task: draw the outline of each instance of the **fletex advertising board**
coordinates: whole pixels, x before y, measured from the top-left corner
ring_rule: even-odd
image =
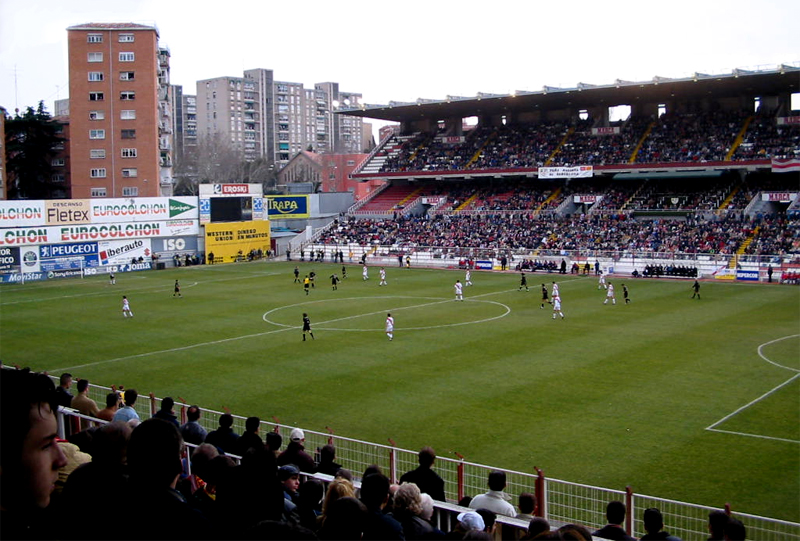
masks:
[[[268,219],[301,218],[309,218],[309,195],[285,196],[275,195],[277,196],[269,196],[265,197],[268,214]]]
[[[215,262],[222,262],[227,263],[236,261],[238,256],[246,256],[252,250],[260,250],[265,253],[270,247],[270,221],[250,221],[246,222],[212,223],[204,225],[205,233],[205,250],[207,255],[213,252]]]
[[[0,228],[14,228],[34,226],[47,226],[137,222],[149,222],[163,220],[199,220],[198,201],[196,197],[155,197],[153,198],[125,198],[97,199],[0,201]]]

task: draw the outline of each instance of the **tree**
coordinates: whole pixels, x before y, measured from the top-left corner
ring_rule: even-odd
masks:
[[[44,102],[40,101],[36,110],[29,106],[22,116],[18,114],[6,122],[6,137],[8,184],[8,199],[46,199],[50,196],[51,180],[53,172],[52,159],[57,153],[57,146],[66,140],[57,133],[61,130],[59,125],[44,108]]]

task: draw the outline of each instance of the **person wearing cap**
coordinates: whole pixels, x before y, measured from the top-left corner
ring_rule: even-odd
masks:
[[[278,477],[282,485],[284,498],[295,504],[296,504],[299,497],[298,491],[300,484],[300,470],[293,464],[288,464],[281,466],[278,470]]]
[[[446,535],[446,539],[463,539],[466,534],[472,531],[476,531],[481,532],[485,530],[485,524],[482,517],[476,511],[470,511],[458,514],[457,517],[458,522],[453,530]]]
[[[513,505],[509,503],[510,497],[504,491],[506,484],[506,476],[504,472],[495,470],[490,472],[488,478],[489,492],[477,496],[470,502],[469,507],[473,509],[488,509],[498,514],[511,517],[515,517],[517,513]]]
[[[305,440],[304,432],[298,428],[294,428],[290,434],[290,441],[285,450],[277,457],[277,464],[280,466],[288,464],[294,464],[301,472],[312,473],[315,471],[315,464],[313,459],[305,450],[304,444]]]

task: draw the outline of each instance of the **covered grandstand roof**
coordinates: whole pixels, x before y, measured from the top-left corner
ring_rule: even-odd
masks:
[[[391,102],[387,105],[373,105],[365,104],[360,107],[339,109],[336,113],[399,122],[405,122],[423,118],[434,118],[438,119],[484,115],[501,115],[510,111],[541,110],[592,107],[602,104],[609,106],[630,105],[639,102],[664,102],[677,100],[686,101],[712,96],[716,99],[756,96],[774,96],[800,92],[800,61],[767,69],[747,70],[736,69],[729,73],[715,75],[698,73],[682,78],[669,78],[657,76],[649,81],[636,82],[617,80],[612,84],[598,85],[579,83],[576,87],[564,88],[546,86],[537,92],[521,91],[505,95],[479,93],[476,97],[449,96],[442,100],[420,99],[413,103]]]

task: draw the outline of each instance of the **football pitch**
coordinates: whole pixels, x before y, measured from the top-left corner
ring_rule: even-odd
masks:
[[[548,477],[622,490],[629,484],[637,493],[719,507],[729,502],[735,511],[800,522],[800,287],[763,284],[702,282],[700,300],[692,299],[691,281],[609,278],[617,290],[617,305],[603,304],[605,296],[594,276],[527,273],[529,291],[519,290],[519,273],[472,272],[473,286],[464,288],[464,302],[454,301],[453,283],[464,280],[464,271],[386,267],[388,286],[379,287],[378,267],[370,267],[370,280],[362,281],[360,265],[348,265],[348,275],[334,292],[328,277],[342,265],[292,262],[256,262],[119,274],[114,286],[103,276],[0,287],[0,360],[57,375],[64,370],[101,385],[118,384],[212,408],[321,431],[330,426],[339,435],[384,444],[389,437],[400,447],[413,450],[429,444],[442,456],[458,452],[469,461],[528,473],[540,466]],[[552,319],[552,306],[541,307],[541,283],[550,288],[558,280],[565,319]],[[291,272],[298,263],[302,277],[313,269],[318,275],[308,296]],[[302,313],[310,316],[315,339],[302,342]],[[383,330],[388,311],[395,318],[395,339],[390,342]],[[122,318],[121,295],[128,296],[135,318]],[[621,282],[629,286],[632,303],[623,303]],[[172,297],[175,278],[181,281],[183,297]]]

